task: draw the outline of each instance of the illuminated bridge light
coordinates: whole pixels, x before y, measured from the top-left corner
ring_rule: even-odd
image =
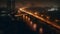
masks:
[[[31,20],[30,24],[34,23],[32,22]]]
[[[27,19],[30,21],[30,18]]]
[[[43,30],[42,26],[39,30],[39,33],[42,34],[43,34]]]
[[[23,15],[23,19],[25,20],[25,15]]]
[[[28,21],[28,17],[26,15],[26,21]]]
[[[28,18],[26,15],[26,20]]]
[[[33,30],[36,31],[37,25],[38,24],[33,24]]]
[[[29,23],[29,24],[32,28],[33,23],[31,20]]]
[[[21,13],[20,9],[19,11],[18,9],[18,13]]]
[[[49,19],[51,17],[47,16],[46,18]]]
[[[33,13],[37,15],[38,13],[37,12]]]
[[[43,17],[45,15],[40,15]]]
[[[56,19],[55,22],[56,22],[60,21]]]
[[[20,8],[20,10],[24,11],[23,8]]]
[[[24,11],[25,8],[29,8],[27,7],[23,7],[18,9]]]

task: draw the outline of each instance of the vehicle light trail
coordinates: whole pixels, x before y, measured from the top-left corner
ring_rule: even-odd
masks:
[[[55,23],[45,19],[40,16],[33,14],[33,13],[26,10],[24,9],[26,8],[20,8],[20,11],[23,12],[24,12],[37,18],[38,19],[42,20],[42,22],[43,20],[45,24],[46,23],[56,28],[60,29],[60,26],[59,25]]]

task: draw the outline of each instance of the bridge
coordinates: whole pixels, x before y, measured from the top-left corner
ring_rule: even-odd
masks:
[[[50,25],[59,29],[60,29],[60,26],[58,25],[54,22],[52,22],[48,19],[44,19],[40,13],[41,16],[39,16],[37,12],[37,14],[32,13],[34,12],[32,10],[31,12],[26,10],[22,8],[20,8],[21,11],[33,16],[36,17],[36,18],[41,20],[45,23],[50,24]],[[49,18],[47,16],[44,17]],[[44,16],[44,15],[43,14],[43,16]]]
[[[37,13],[39,12],[34,12],[30,10],[26,10],[26,6],[25,8],[19,8],[18,14],[20,12],[26,13],[24,14],[19,14],[14,16],[19,16],[23,15],[23,20],[27,23],[25,24],[30,25],[28,26],[32,28],[32,30],[36,31],[37,25],[36,23],[33,23],[32,19],[29,17],[30,15],[36,18],[40,21],[43,21],[39,23],[48,24],[50,26],[51,26],[60,30],[60,26],[56,23],[58,21],[60,22],[60,20],[55,20],[57,21],[55,22],[56,21],[51,21],[49,16],[43,14]],[[43,33],[43,29],[41,25],[41,28],[39,30],[41,34]]]

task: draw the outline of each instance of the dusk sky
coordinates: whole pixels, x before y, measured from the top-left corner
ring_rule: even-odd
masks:
[[[43,7],[48,6],[46,7],[55,6],[59,6],[60,2],[57,0],[15,0],[15,5],[18,9],[18,7],[28,6],[32,6],[35,7],[33,6]],[[7,4],[7,0],[0,0],[0,7],[4,7],[5,5],[5,8]]]

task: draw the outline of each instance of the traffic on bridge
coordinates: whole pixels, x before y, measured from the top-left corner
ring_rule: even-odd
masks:
[[[60,20],[55,19],[55,21],[53,21],[50,19],[51,18],[51,16],[47,15],[45,13],[48,13],[44,11],[43,12],[39,12],[35,10],[31,10],[28,7],[19,8],[19,12],[18,13],[20,12],[20,14],[17,15],[23,15],[23,21],[25,21],[26,23],[31,29],[34,30],[35,32],[38,26],[37,26],[38,25],[37,22],[35,23],[33,22],[34,20],[33,19],[36,18],[35,20],[37,19],[38,21],[40,21],[40,22],[38,22],[38,23],[47,24],[47,26],[49,26],[49,27],[52,26],[57,32],[59,32],[58,30],[60,30],[60,25],[59,24],[57,24],[57,22],[60,22]],[[41,28],[41,27],[43,27],[43,26],[40,26],[40,29],[41,31],[40,31],[40,34],[43,34],[43,28]],[[33,18],[30,17],[32,16]],[[35,9],[36,9],[36,8]],[[44,12],[45,12],[45,13]],[[32,21],[33,20],[33,21]],[[57,29],[57,30],[56,30]]]

